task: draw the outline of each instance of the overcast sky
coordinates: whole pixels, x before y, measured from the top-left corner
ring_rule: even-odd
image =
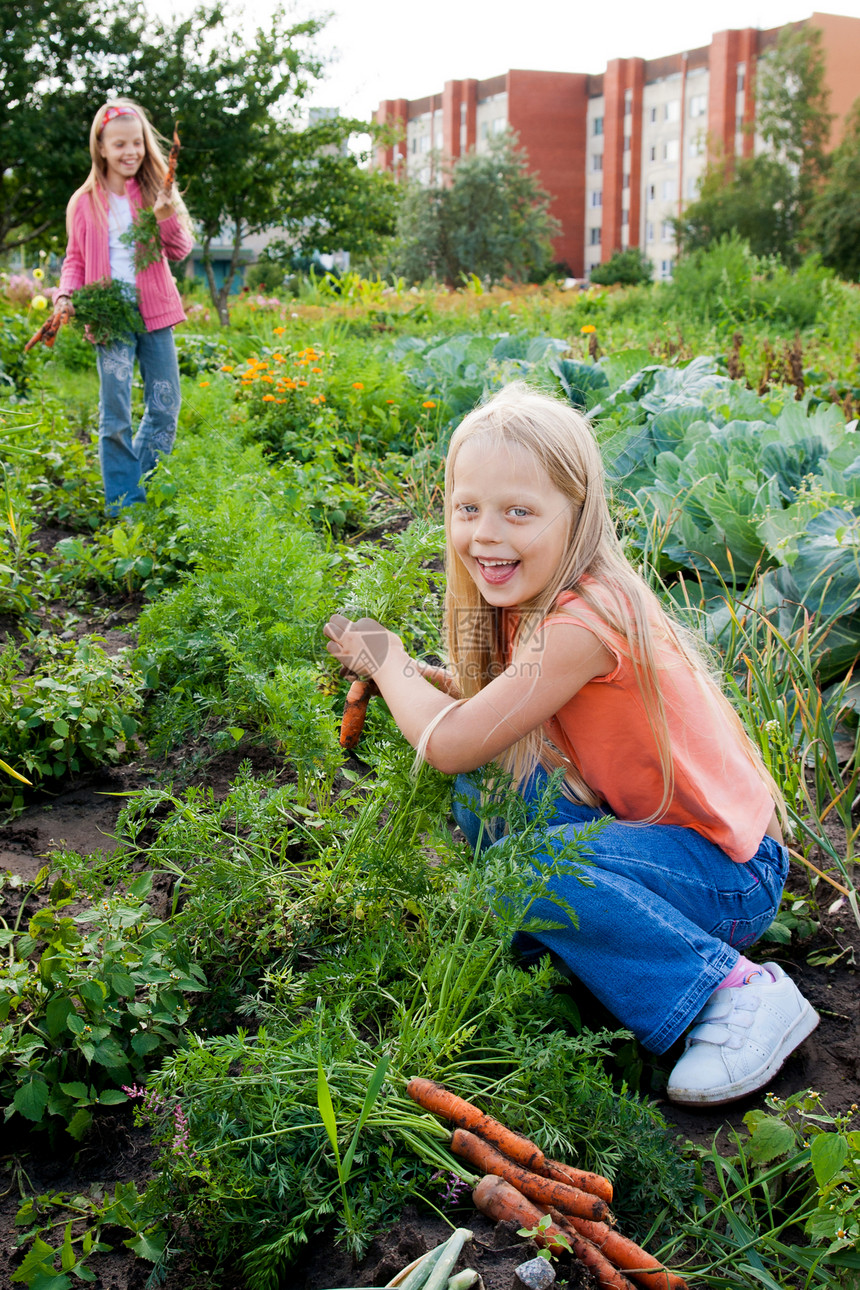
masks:
[[[445,80],[471,77],[482,79],[516,68],[601,73],[610,58],[639,56],[651,58],[708,44],[714,31],[751,26],[769,28],[812,16],[801,0],[728,0],[701,8],[688,0],[591,0],[539,0],[531,5],[520,0],[425,0],[335,0],[332,4],[296,3],[296,17],[332,12],[321,43],[336,55],[310,101],[316,105],[338,107],[343,114],[369,119],[381,99],[402,97],[413,99],[442,90]],[[265,22],[274,0],[246,0],[240,7],[243,30]],[[185,15],[193,6],[190,0],[146,0],[148,7],[163,18]],[[829,12],[860,18],[860,0],[840,0]]]

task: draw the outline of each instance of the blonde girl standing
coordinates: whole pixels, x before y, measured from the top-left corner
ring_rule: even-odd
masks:
[[[99,455],[108,514],[115,515],[123,508],[146,499],[145,480],[161,456],[170,452],[174,444],[181,400],[173,327],[186,318],[167,260],[183,260],[193,247],[190,220],[180,197],[164,188],[167,163],[157,137],[142,107],[121,97],[99,107],[90,130],[91,173],[73,195],[67,209],[68,246],[54,307],[71,306],[70,292],[106,278],[126,283],[143,319],[145,330],[96,348],[100,387],[99,416]],[[137,273],[134,267],[134,250],[121,240],[138,212],[150,206],[156,218],[162,251],[160,257]],[[143,378],[145,411],[135,434],[132,425],[132,383],[135,358]]]
[[[780,820],[785,817],[781,796],[735,714],[694,649],[621,553],[606,503],[599,452],[586,420],[568,406],[516,384],[470,414],[453,435],[446,463],[447,594],[446,626],[449,669],[433,669],[409,659],[399,637],[368,618],[354,623],[336,614],[325,627],[329,650],[348,672],[373,677],[405,737],[438,769],[458,777],[492,762],[511,772],[528,804],[538,796],[550,770],[562,767],[565,787],[544,840],[550,858],[589,820],[606,821],[589,846],[588,886],[560,873],[551,885],[576,911],[579,924],[517,937],[520,950],[549,951],[654,1053],[663,1053],[688,1031],[685,1049],[669,1077],[668,1095],[681,1104],[720,1104],[761,1089],[818,1023],[818,1016],[778,965],[750,963],[743,952],[766,930],[777,911],[788,867]],[[460,805],[454,813],[473,846],[480,840],[477,816]],[[558,905],[538,901],[529,912],[537,919],[563,921]]]

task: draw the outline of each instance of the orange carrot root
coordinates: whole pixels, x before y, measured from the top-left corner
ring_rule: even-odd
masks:
[[[484,1140],[465,1130],[459,1128],[454,1131],[451,1141],[451,1152],[486,1173],[497,1175],[513,1185],[526,1197],[547,1210],[551,1205],[564,1213],[599,1221],[612,1217],[605,1202],[598,1197],[536,1174],[512,1162]]]
[[[602,1223],[594,1222],[574,1216],[566,1216],[559,1213],[556,1220],[564,1227],[571,1228],[599,1248],[609,1261],[623,1271],[644,1290],[688,1290],[687,1283],[682,1277],[668,1269],[634,1242]]]
[[[477,1209],[496,1221],[516,1222],[522,1227],[528,1229],[536,1228],[546,1213],[524,1197],[514,1186],[495,1175],[485,1175],[473,1192],[473,1200]],[[559,1225],[552,1223],[534,1238],[536,1243],[557,1253],[566,1251],[570,1238]],[[559,1236],[565,1240],[559,1241]]]
[[[25,354],[38,343],[44,343],[48,348],[52,347],[61,326],[68,321],[70,314],[67,307],[63,306],[53,312],[51,316],[27,342],[24,347]]]
[[[345,750],[352,751],[359,743],[365,722],[368,705],[371,695],[379,693],[378,688],[373,680],[361,679],[352,683],[347,694],[340,731],[339,742]]]
[[[527,1229],[537,1228],[546,1211],[531,1203],[511,1183],[492,1175],[484,1177],[473,1192],[473,1198],[476,1208],[497,1221],[513,1221]],[[592,1271],[603,1290],[635,1290],[629,1280],[612,1266],[596,1247],[573,1231],[567,1229],[556,1223],[552,1223],[532,1238],[539,1246],[546,1247],[556,1254],[572,1249],[574,1255]]]
[[[613,1200],[613,1187],[610,1181],[601,1175],[588,1171],[581,1170],[555,1161],[546,1160],[546,1167],[545,1176],[559,1182],[566,1183],[581,1190],[586,1191],[598,1196],[608,1204]]]
[[[459,1127],[475,1133],[525,1169],[592,1193],[608,1203],[612,1200],[612,1185],[608,1180],[596,1174],[577,1170],[548,1160],[540,1149],[527,1138],[511,1130],[480,1111],[477,1107],[430,1080],[415,1078],[408,1082],[407,1091],[412,1098],[426,1109]]]

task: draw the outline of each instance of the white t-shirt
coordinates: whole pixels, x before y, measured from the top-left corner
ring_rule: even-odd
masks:
[[[120,237],[132,224],[132,212],[129,198],[124,195],[118,195],[111,192],[109,196],[109,210],[108,214],[110,267],[112,279],[135,285],[136,281],[134,266],[134,248],[121,243]]]

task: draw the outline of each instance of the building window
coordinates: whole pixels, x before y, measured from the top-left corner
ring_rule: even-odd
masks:
[[[412,140],[411,138],[410,151],[414,154],[417,150],[417,146],[418,142],[417,138],[413,136]]]
[[[661,240],[666,241],[674,241],[674,227],[672,221],[668,220],[663,220],[661,226]]]
[[[705,115],[707,110],[707,96],[703,94],[691,96],[689,107],[690,117],[697,118]]]
[[[594,136],[598,136],[603,135],[604,129],[604,116],[594,117],[593,126],[593,130],[592,132]]]
[[[671,277],[674,263],[672,259],[661,259],[660,277],[667,278]]]
[[[601,241],[601,227],[592,227],[590,230],[590,245],[600,245]]]
[[[465,122],[462,122],[460,128],[460,146],[461,152],[465,150],[467,146],[467,128]]]
[[[656,145],[652,145],[649,149],[649,159],[652,163],[656,161],[657,154],[657,150]]]
[[[667,141],[663,144],[663,160],[671,162],[677,162],[679,158],[679,141],[676,139]]]
[[[647,186],[647,200],[652,201],[656,199],[656,187],[653,183]]]
[[[595,268],[599,267],[599,261],[593,262],[589,265],[589,275]]]
[[[657,122],[658,111],[656,106],[650,108],[649,115],[649,120],[652,124]]]
[[[629,225],[629,210],[623,209],[621,213],[621,223],[622,227]]]
[[[633,92],[631,88],[625,89],[624,104],[625,114],[632,112],[632,106]]]
[[[506,129],[507,123],[505,117],[498,117],[492,121],[492,133],[495,135],[501,134]]]
[[[592,156],[592,166],[591,168],[593,172],[598,172],[602,171],[603,165],[603,153],[594,153]]]
[[[591,207],[602,207],[602,190],[594,190],[591,194]]]
[[[631,137],[625,134],[623,142],[623,150],[625,153],[630,152],[631,148]]]
[[[698,157],[704,155],[705,151],[705,139],[700,134],[690,140],[688,150],[690,157]]]
[[[654,242],[654,224],[650,221],[646,221],[645,228],[645,242]]]
[[[700,178],[691,176],[687,180],[687,195],[689,200],[697,200],[700,194]]]
[[[419,143],[419,150],[422,154],[430,151],[432,143],[429,133],[421,136]]]
[[[678,192],[677,180],[673,179],[663,180],[662,189],[662,198],[665,200],[677,200]]]
[[[622,176],[622,189],[630,189],[630,174],[626,171]]]
[[[738,63],[736,74],[737,80],[736,85],[738,93],[745,89],[745,63]]]
[[[489,122],[483,121],[481,125],[480,132],[480,136],[481,140],[487,140],[489,137]]]
[[[680,120],[680,100],[676,99],[668,102],[664,105],[664,120],[667,122],[676,122]]]

